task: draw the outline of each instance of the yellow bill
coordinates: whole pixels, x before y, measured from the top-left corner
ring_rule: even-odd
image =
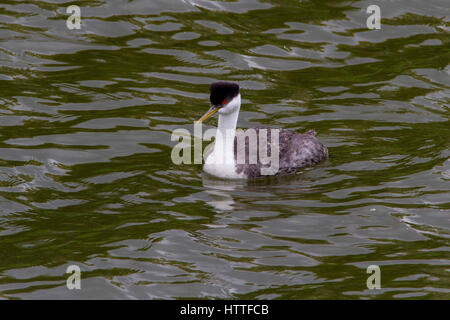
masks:
[[[210,117],[218,111],[220,109],[217,107],[213,106],[195,123],[201,123]]]

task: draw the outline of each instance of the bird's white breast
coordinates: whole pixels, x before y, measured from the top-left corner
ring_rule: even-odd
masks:
[[[246,178],[243,173],[237,173],[236,168],[234,161],[230,163],[223,163],[223,161],[216,161],[213,151],[207,158],[203,167],[203,170],[210,175],[223,179],[244,179]]]

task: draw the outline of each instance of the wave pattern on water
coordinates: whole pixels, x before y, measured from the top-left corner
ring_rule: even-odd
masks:
[[[449,107],[450,89],[448,0],[379,1],[382,17],[381,30],[368,30],[366,25],[368,1],[152,0],[77,1],[82,13],[82,30],[66,29],[66,7],[73,2],[3,0],[0,11],[0,298],[243,298],[247,299],[362,298],[448,298],[450,294],[449,262],[450,212]],[[177,128],[192,129],[192,123],[207,110],[209,84],[217,79],[239,82],[244,96],[238,127],[266,125],[291,129],[301,132],[314,128],[332,155],[327,162],[289,177],[238,183],[215,181],[202,176],[200,165],[176,165],[171,162],[171,132]],[[66,290],[66,268],[73,263],[82,269],[82,290]],[[366,267],[372,264],[381,266],[382,290],[368,290]]]

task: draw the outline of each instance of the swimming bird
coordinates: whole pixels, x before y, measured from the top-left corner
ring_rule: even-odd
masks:
[[[256,127],[237,132],[236,127],[241,104],[241,98],[239,84],[227,82],[215,82],[210,85],[210,108],[196,123],[201,123],[217,112],[219,116],[214,146],[211,152],[205,156],[205,161],[203,169],[207,174],[224,179],[246,179],[255,178],[267,175],[281,175],[293,173],[299,169],[313,165],[328,158],[328,149],[317,139],[315,130],[310,130],[303,134],[285,129]],[[270,157],[270,164],[266,159]]]

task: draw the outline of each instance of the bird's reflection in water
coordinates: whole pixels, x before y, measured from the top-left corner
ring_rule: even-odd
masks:
[[[302,194],[311,193],[315,193],[315,182],[316,178],[313,174],[312,178],[308,173],[311,169],[306,169],[291,175],[270,177],[247,180],[224,180],[216,178],[205,173],[202,174],[202,180],[205,191],[212,199],[204,201],[213,207],[218,211],[231,211],[236,209],[236,203],[235,198],[245,194],[251,197],[277,197],[281,194],[285,195],[294,193],[297,197]],[[319,171],[315,170],[316,174]]]
[[[235,202],[232,195],[233,191],[242,190],[248,183],[244,180],[223,180],[215,178],[204,173],[202,176],[203,185],[207,193],[211,196],[211,200],[205,202],[215,208],[218,211],[230,211],[234,210],[234,206]]]

